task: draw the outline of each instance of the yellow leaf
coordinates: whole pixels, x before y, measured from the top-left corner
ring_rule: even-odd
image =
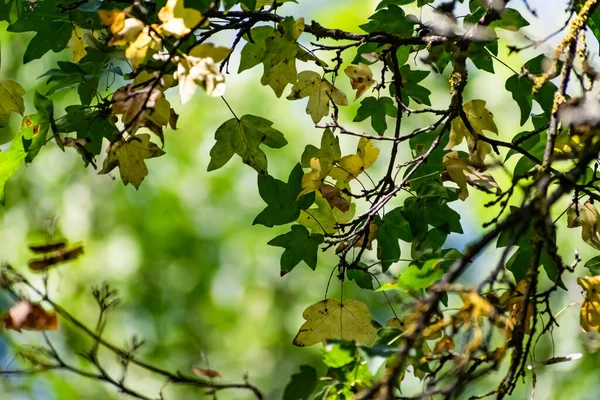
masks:
[[[336,339],[353,340],[358,343],[370,345],[377,339],[377,329],[378,325],[372,318],[366,305],[363,303],[353,300],[348,300],[343,303],[333,299],[327,299],[310,306],[303,313],[303,317],[306,321],[301,327],[293,342],[297,346],[310,346],[331,339]]]
[[[598,235],[598,231],[600,219],[600,215],[594,204],[588,201],[585,204],[577,206],[573,203],[569,208],[567,212],[567,225],[569,228],[582,227],[582,239],[588,244],[596,249],[600,250],[600,238]]]
[[[379,148],[375,148],[370,140],[365,138],[360,138],[357,148],[357,154],[342,157],[330,173],[331,177],[339,181],[348,182],[358,176],[365,170],[372,166],[375,161],[377,160],[380,150]]]
[[[163,23],[161,27],[162,32],[179,37],[189,34],[192,28],[196,27],[201,22],[203,18],[200,12],[194,9],[188,8],[184,8],[184,0],[168,0],[165,6],[158,12],[158,17]]]
[[[457,117],[452,121],[449,141],[444,150],[449,150],[458,145],[466,138],[472,163],[479,165],[483,164],[485,157],[490,153],[492,149],[489,143],[478,140],[476,140],[464,123],[461,117]],[[498,134],[498,130],[493,119],[493,114],[485,108],[486,101],[482,100],[473,100],[463,105],[463,109],[474,132],[482,136],[484,130],[490,131]]]
[[[146,26],[138,36],[135,41],[131,42],[125,52],[126,57],[131,61],[133,69],[135,70],[154,53],[162,49],[162,43],[161,38],[154,33],[149,26]]]
[[[585,298],[581,306],[580,313],[580,324],[583,330],[587,332],[594,330],[600,333],[600,276],[588,277],[581,277],[577,279],[578,284],[585,290]]]
[[[349,77],[351,84],[352,88],[357,90],[356,95],[354,100],[356,100],[362,96],[366,90],[375,84],[375,81],[371,78],[373,78],[373,74],[370,68],[366,65],[362,63],[357,64],[359,65],[352,65],[345,68],[344,73]]]
[[[213,62],[217,63],[223,60],[228,56],[231,51],[229,48],[223,47],[215,47],[215,45],[211,43],[205,43],[195,46],[189,51],[188,56],[198,58],[200,59],[205,58],[212,58]]]
[[[130,182],[137,190],[145,177],[149,172],[143,160],[161,156],[166,153],[155,144],[150,141],[150,135],[146,134],[132,135],[128,140],[120,140],[112,144],[109,150],[108,155],[104,162],[103,168],[98,174],[107,174],[118,166],[123,183],[126,185]]]
[[[303,189],[297,197],[301,197],[306,194],[319,190],[325,179],[329,173],[331,166],[327,160],[323,160],[318,158],[312,158],[310,161],[310,165],[311,171],[304,174],[302,178],[302,187]]]
[[[286,97],[289,100],[297,100],[308,96],[309,99],[306,110],[307,114],[311,115],[313,122],[318,123],[323,117],[328,115],[329,111],[329,103],[330,99],[336,104],[342,106],[348,105],[348,101],[345,94],[324,79],[317,73],[313,71],[303,71],[298,74],[296,83],[293,86],[290,95]]]
[[[71,38],[68,43],[68,47],[72,50],[72,60],[75,64],[84,57],[87,53],[86,49],[87,45],[84,39],[84,35],[88,32],[87,31],[77,26],[74,27]]]
[[[451,179],[458,185],[461,190],[458,197],[464,201],[469,195],[467,187],[467,183],[475,187],[488,192],[499,194],[501,190],[491,174],[485,171],[481,171],[471,164],[468,158],[461,158],[458,152],[454,151],[445,155],[443,159],[443,164]]]
[[[138,20],[134,18],[128,18],[124,20],[122,25],[122,29],[114,33],[113,39],[111,40],[110,44],[114,46],[126,46],[133,42],[135,42],[140,34],[143,30],[145,26],[143,22]],[[112,29],[115,25],[113,23]]]
[[[100,22],[103,26],[109,27],[113,35],[120,31],[124,28],[124,22],[126,18],[125,12],[119,9],[115,9],[109,10],[101,9],[97,11],[99,16]]]

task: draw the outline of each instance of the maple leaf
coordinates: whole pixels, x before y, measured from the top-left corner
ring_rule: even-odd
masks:
[[[146,25],[134,41],[130,42],[125,52],[125,55],[131,62],[134,71],[153,54],[161,50],[162,48],[162,38],[156,34],[156,30],[157,26],[153,25],[152,27]]]
[[[258,175],[258,183],[259,193],[262,199],[267,203],[267,207],[255,218],[253,224],[261,224],[269,227],[286,224],[294,221],[300,216],[300,210],[308,208],[314,201],[314,195],[310,196],[304,196],[300,195],[303,172],[300,164],[297,164],[289,175],[288,184],[274,178],[269,175]]]
[[[218,97],[224,95],[226,87],[225,84],[225,78],[216,64],[226,58],[230,50],[224,47],[216,47],[212,44],[207,43],[196,46],[186,55],[181,58],[178,64],[175,75],[178,80],[181,103],[184,104],[190,100],[195,92],[197,86],[202,87],[209,96]]]
[[[166,153],[156,145],[150,141],[150,135],[146,134],[131,135],[127,140],[120,140],[112,144],[108,151],[108,155],[104,161],[103,168],[98,174],[106,174],[113,170],[117,166],[119,167],[120,175],[124,185],[131,183],[137,190],[141,183],[148,173],[144,160],[164,155]]]
[[[600,215],[594,204],[588,201],[585,204],[577,206],[576,204],[572,203],[567,212],[567,225],[569,228],[582,227],[582,239],[588,244],[596,249],[600,250],[600,237],[598,236],[598,232],[600,220]]]
[[[319,302],[308,307],[303,313],[303,317],[306,321],[300,328],[293,342],[297,346],[310,346],[331,339],[353,340],[362,344],[371,345],[377,338],[377,332],[379,325],[372,317],[367,307],[364,303],[353,300],[348,300],[342,303],[334,299],[328,299]]]
[[[301,157],[301,165],[306,168],[311,166],[310,165],[312,158],[318,158],[332,164],[341,158],[341,151],[339,142],[339,138],[335,136],[329,128],[326,128],[323,133],[321,140],[321,148],[318,148],[312,145],[307,145]]]
[[[304,226],[298,225],[293,225],[290,232],[276,237],[268,242],[268,245],[286,248],[280,260],[281,272],[281,277],[290,272],[296,265],[303,261],[314,271],[316,268],[317,262],[318,248],[324,239],[323,235],[317,234],[310,234]]]
[[[10,329],[19,332],[22,330],[32,330],[41,331],[58,329],[58,322],[56,313],[46,311],[38,304],[31,303],[29,300],[23,299],[13,306],[3,318],[4,325],[5,329]]]
[[[460,156],[458,152],[454,151],[446,154],[443,159],[443,165],[451,179],[458,185],[461,190],[458,198],[464,201],[468,196],[467,183],[479,189],[492,193],[498,194],[502,191],[491,174],[486,171],[481,171],[471,164],[469,158]]]
[[[472,162],[477,165],[482,165],[486,155],[492,152],[491,144],[478,140],[474,137],[466,126],[460,116],[452,120],[449,141],[444,150],[449,150],[458,145],[466,138]],[[483,135],[483,131],[486,130],[498,134],[498,130],[493,118],[493,114],[485,108],[486,101],[482,100],[473,100],[463,104],[463,109],[474,132],[479,135]]]
[[[585,290],[585,296],[580,309],[580,324],[583,330],[587,332],[594,330],[600,333],[600,276],[595,276],[591,277],[587,276],[577,278],[577,283]]]
[[[366,64],[360,63],[357,65],[347,66],[344,70],[345,73],[349,78],[353,89],[357,90],[356,95],[354,100],[356,100],[362,96],[365,92],[368,89],[376,83],[373,79],[373,74],[370,68]]]
[[[297,21],[290,17],[286,17],[278,26],[278,29],[273,31],[264,41],[264,45],[260,45],[256,47],[259,51],[264,47],[264,51],[261,56],[264,69],[263,75],[261,78],[261,84],[270,86],[274,91],[277,97],[281,96],[286,86],[295,83],[297,78],[296,62],[296,58],[301,49],[297,42],[298,38],[304,30],[304,19],[300,17]]]
[[[380,150],[379,148],[375,148],[370,140],[365,138],[360,138],[357,148],[357,153],[352,155],[345,156],[340,159],[330,173],[331,177],[339,181],[348,182],[353,179],[354,179],[365,170],[372,166],[375,161],[377,160]]]
[[[234,118],[227,121],[218,128],[215,134],[215,138],[216,142],[210,152],[211,159],[208,167],[208,171],[212,171],[220,168],[226,164],[234,154],[238,154],[244,163],[252,167],[259,173],[264,175],[267,174],[267,163],[266,154],[258,147],[262,144],[272,148],[280,148],[286,145],[287,141],[281,132],[271,127],[273,123],[263,118],[251,115],[245,115],[238,119]]]
[[[9,122],[11,113],[14,112],[23,115],[25,109],[24,106],[23,96],[26,92],[19,83],[10,79],[0,79],[0,128],[3,128],[7,126]]]
[[[321,119],[329,113],[329,104],[330,98],[336,105],[345,106],[349,104],[346,95],[314,71],[303,71],[298,74],[296,83],[293,86],[291,92],[287,97],[288,100],[294,100],[301,99],[308,96],[309,100],[305,111],[310,115],[314,123],[318,123]]]
[[[202,22],[203,17],[199,11],[191,8],[184,8],[184,0],[167,0],[166,5],[158,12],[158,17],[163,23],[160,27],[162,32],[179,37],[184,36],[190,33],[192,29]],[[205,20],[204,26],[208,23],[208,19]]]
[[[316,192],[315,201],[317,207],[306,210],[302,210],[297,221],[308,228],[314,233],[327,234],[332,234],[338,231],[337,225],[347,223],[354,217],[356,205],[354,203],[350,204],[348,211],[344,212],[336,208],[332,208],[330,205],[320,192]],[[346,200],[350,202],[350,197],[343,195]]]
[[[84,36],[89,32],[77,26],[75,26],[73,30],[72,34],[67,46],[72,50],[72,60],[75,64],[82,59],[87,54],[86,47],[86,42]]]

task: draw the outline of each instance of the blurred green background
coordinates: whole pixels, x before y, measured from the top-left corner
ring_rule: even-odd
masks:
[[[76,262],[59,267],[50,280],[50,291],[56,300],[91,327],[97,314],[90,287],[106,282],[119,291],[123,303],[110,317],[105,338],[122,346],[135,334],[147,341],[139,356],[166,369],[191,373],[191,365],[218,370],[226,382],[242,380],[245,374],[271,399],[279,399],[290,375],[304,362],[319,367],[319,348],[296,348],[291,343],[301,323],[304,308],[322,299],[336,257],[329,253],[321,255],[316,273],[301,264],[282,279],[278,269],[282,249],[267,246],[268,240],[288,230],[288,226],[271,229],[250,224],[263,207],[256,185],[256,173],[235,157],[222,170],[206,173],[214,131],[232,115],[220,99],[209,98],[199,91],[188,105],[180,107],[175,89],[169,98],[180,115],[178,131],[166,131],[165,156],[148,162],[150,173],[138,190],[123,186],[117,172],[107,176],[85,167],[73,148],[64,153],[50,143],[30,166],[22,167],[6,186],[6,205],[0,209],[0,258],[24,272],[29,253],[26,244],[45,240],[47,221],[56,219],[58,236],[85,243],[86,253]],[[291,102],[276,98],[271,90],[259,84],[262,67],[227,77],[227,99],[237,115],[252,114],[269,119],[286,137],[290,144],[281,150],[267,149],[270,174],[284,180],[308,143],[319,145],[321,133],[304,112],[305,100]],[[598,338],[580,333],[577,305],[562,313],[552,340],[541,340],[535,355],[541,360],[577,352],[585,353],[581,360],[537,369],[536,399],[596,399],[600,385],[595,368],[600,364],[597,354],[590,353],[598,344]],[[65,373],[0,378],[0,399],[126,399],[109,386]],[[30,35],[6,33],[6,23],[0,23],[1,64],[0,77],[15,79],[27,89],[27,112],[32,112],[33,91],[48,89],[37,77],[54,66],[57,60],[70,60],[70,49],[24,65],[20,62]],[[509,139],[519,131],[517,106],[504,87],[504,82],[513,72],[496,61],[496,74],[473,72],[465,99],[482,98],[494,113],[502,138]],[[318,21],[323,25],[356,31],[379,2],[363,0],[300,0],[298,4],[285,4],[281,13]],[[482,207],[489,196],[472,191],[468,201],[451,204],[461,214],[465,234],[451,236],[446,246],[461,249],[481,231],[481,223],[493,217],[494,211]],[[565,2],[530,1],[539,14],[538,21],[524,10],[521,1],[514,4],[533,24],[524,31],[536,39],[563,25]],[[167,399],[200,399],[198,392],[174,387],[133,367],[127,379],[131,386],[155,398],[161,389]],[[87,349],[90,343],[66,326],[49,335],[69,361],[85,365],[75,352]],[[384,297],[344,283],[343,297],[366,301],[381,324],[392,315]],[[0,361],[5,369],[19,367],[9,343],[40,343],[40,334],[29,332],[18,334],[0,332]],[[585,262],[594,253],[581,241],[579,230],[566,230],[564,218],[559,221],[562,253],[569,262],[578,246]],[[426,79],[435,109],[447,107],[447,76],[431,76]],[[508,57],[505,42],[501,42],[501,56],[514,70],[541,51],[552,52],[553,40],[537,49]],[[477,282],[499,257],[492,247],[472,267],[464,282]],[[570,291],[556,297],[556,310],[582,297],[573,275],[564,280]],[[358,102],[340,111],[344,126],[369,132],[369,124],[351,124]],[[62,115],[65,106],[76,102],[76,93],[60,92],[54,97],[57,115]],[[381,157],[369,174],[378,178],[386,164],[385,145]],[[247,399],[249,393],[228,391],[218,395],[220,399]],[[102,359],[113,373],[119,371],[117,359],[103,352]],[[409,132],[427,121],[413,116],[402,128]],[[513,398],[530,398],[531,377]],[[343,152],[354,152],[356,139],[342,138]],[[498,382],[499,373],[473,391],[477,394]],[[351,98],[350,82],[342,75],[337,84]],[[339,281],[333,281],[329,296],[339,298],[342,290]],[[503,38],[528,44],[524,36],[502,32]],[[493,173],[504,188],[511,178],[500,170]],[[404,386],[408,393],[418,388],[418,380],[408,377]],[[231,45],[231,35],[221,35],[217,41],[220,45]],[[11,131],[0,132],[2,143],[10,140]],[[567,199],[554,209],[557,215],[567,206]],[[596,39],[590,39],[590,46],[597,52]],[[406,160],[410,152],[403,148],[401,156]],[[351,50],[345,58],[348,63],[354,56]],[[11,304],[2,298],[3,311]],[[238,67],[234,57],[231,72]],[[397,271],[406,265],[401,263],[393,270]],[[575,276],[586,274],[582,268]]]

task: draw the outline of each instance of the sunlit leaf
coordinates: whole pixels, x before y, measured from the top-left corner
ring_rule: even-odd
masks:
[[[377,324],[372,318],[366,305],[363,303],[353,300],[348,300],[342,303],[334,299],[328,299],[319,302],[307,308],[303,313],[303,317],[306,321],[300,329],[294,340],[294,345],[299,346],[310,346],[331,339],[353,340],[359,343],[370,344],[376,340],[377,336]]]

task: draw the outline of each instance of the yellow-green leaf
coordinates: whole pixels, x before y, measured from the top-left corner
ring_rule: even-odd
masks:
[[[301,327],[293,342],[297,346],[310,346],[331,339],[353,340],[359,343],[370,345],[377,339],[377,332],[379,325],[373,319],[367,307],[364,303],[353,300],[348,300],[342,303],[334,299],[327,299],[310,306],[303,313],[303,317],[306,321]]]
[[[10,79],[0,79],[0,128],[4,128],[8,125],[11,113],[14,112],[18,113],[22,115],[24,111],[24,107],[23,96],[25,91],[20,84]]]
[[[127,140],[121,140],[112,144],[109,150],[108,155],[104,162],[103,168],[98,174],[107,174],[118,166],[123,183],[126,185],[130,183],[137,189],[149,172],[143,160],[161,156],[166,153],[156,145],[150,141],[150,135],[146,134],[140,134],[129,137]]]
[[[296,83],[293,85],[291,93],[287,98],[289,100],[296,100],[306,97],[310,97],[306,109],[307,114],[311,115],[313,122],[317,123],[325,116],[329,114],[329,103],[330,99],[336,104],[342,106],[348,105],[348,101],[346,95],[314,71],[304,71],[298,74]]]

